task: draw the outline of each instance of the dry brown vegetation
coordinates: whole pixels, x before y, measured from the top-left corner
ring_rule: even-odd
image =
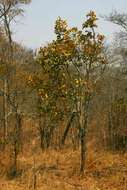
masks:
[[[90,11],[82,24],[82,30],[77,27],[70,27],[67,22],[60,17],[57,18],[54,28],[55,35],[55,39],[43,46],[35,53],[35,51],[24,47],[13,40],[12,24],[16,21],[17,17],[23,14],[25,5],[29,4],[32,0],[0,0],[0,190],[103,190],[127,190],[127,85],[127,42],[125,38],[127,35],[127,15],[115,12],[105,19],[122,27],[125,31],[117,34],[113,43],[107,47],[105,43],[105,36],[96,31],[98,18],[94,11]]]
[[[37,137],[30,140],[28,138],[23,147],[23,152],[18,155],[18,165],[19,175],[13,179],[9,178],[8,169],[10,165],[10,157],[9,148],[3,152],[2,150],[0,153],[0,190],[127,190],[127,154],[119,153],[113,153],[105,151],[100,148],[100,150],[96,151],[97,145],[95,139],[87,144],[89,154],[88,154],[86,162],[86,169],[84,175],[80,175],[79,170],[80,154],[78,150],[74,150],[67,148],[56,150],[50,149],[42,151],[38,145],[39,142]],[[26,131],[30,130],[30,125]]]

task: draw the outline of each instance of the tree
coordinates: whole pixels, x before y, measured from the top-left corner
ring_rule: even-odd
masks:
[[[12,37],[11,24],[15,19],[18,16],[23,13],[23,8],[22,10],[21,5],[30,3],[30,0],[17,0],[0,0],[0,19],[1,23],[0,23],[6,36],[8,43],[9,47],[8,54],[6,55],[8,60],[5,63],[7,69],[6,69],[7,71],[4,82],[4,100],[5,104],[4,106],[5,114],[4,119],[5,117],[5,131],[6,135],[4,136],[7,136],[7,120],[8,114],[7,112],[9,111],[8,108],[10,105],[8,103],[7,98],[8,100],[7,96],[9,96],[9,89],[10,84],[9,84],[12,79],[11,67],[13,67],[13,42]]]
[[[126,31],[127,31],[127,14],[123,13],[122,14],[117,12],[118,11],[113,11],[112,14],[111,12],[109,16],[104,16],[104,17],[106,20],[111,22],[120,26]]]
[[[21,116],[18,107],[17,99],[19,91],[19,86],[18,89],[16,85],[14,87],[14,81],[16,83],[16,79],[18,75],[16,67],[16,63],[15,54],[17,50],[15,49],[17,44],[13,42],[12,35],[11,25],[15,20],[17,17],[23,13],[22,5],[27,4],[31,2],[30,0],[0,0],[0,23],[1,27],[3,30],[6,37],[6,45],[7,43],[6,50],[6,58],[5,60],[5,55],[2,59],[5,69],[6,67],[6,72],[4,76],[3,94],[4,100],[3,98],[4,105],[3,103],[4,120],[5,138],[7,141],[8,135],[8,117],[10,114],[15,115],[15,120],[16,122],[14,130],[14,144],[13,142],[15,154],[14,163],[14,167],[15,173],[17,170],[17,165],[16,163],[18,151],[17,149],[19,144],[19,134],[21,122]]]
[[[126,98],[127,100],[126,93],[126,82],[127,63],[126,65],[127,57],[127,14],[123,13],[118,13],[117,11],[113,11],[109,16],[105,16],[104,18],[109,21],[120,26],[122,30],[122,31],[118,32],[115,36],[112,47],[110,51],[111,53],[110,58],[109,60],[111,64],[108,75],[108,78],[110,78],[110,82],[108,84],[109,86],[107,91],[111,93],[107,96],[109,96],[108,105],[109,103],[108,118],[108,130],[109,132],[108,137],[109,141],[108,144],[110,145],[110,149],[117,150],[121,150],[126,148],[126,143],[127,145],[126,138],[126,119],[124,118],[126,114]],[[108,79],[106,79],[107,81],[108,83]]]
[[[104,45],[104,35],[96,34],[95,29],[97,27],[96,22],[97,18],[95,13],[92,10],[87,16],[87,20],[83,23],[81,31],[77,27],[69,28],[66,21],[62,20],[60,17],[56,20],[55,27],[56,40],[54,40],[46,46],[41,48],[37,56],[37,63],[41,64],[42,70],[42,74],[38,77],[34,78],[30,78],[30,83],[32,83],[33,87],[37,89],[39,97],[40,112],[44,113],[43,118],[51,122],[52,121],[49,115],[52,113],[52,117],[55,118],[59,111],[63,115],[70,116],[69,124],[67,124],[64,134],[62,138],[62,142],[64,141],[68,133],[75,114],[78,119],[78,124],[77,128],[79,131],[80,142],[81,148],[81,160],[80,171],[83,172],[85,167],[86,151],[86,141],[88,125],[88,115],[90,102],[94,93],[95,93],[96,84],[101,77],[100,73],[104,70],[106,64],[106,60],[103,53]],[[62,107],[59,105],[64,101],[64,106]],[[46,127],[49,131],[51,124]]]

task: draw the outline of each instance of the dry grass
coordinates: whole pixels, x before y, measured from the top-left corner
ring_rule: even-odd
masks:
[[[9,161],[7,160],[10,158],[1,153],[0,165],[1,171],[0,170],[1,175],[0,182],[0,190],[127,190],[127,154],[122,155],[118,154],[114,154],[103,152],[97,153],[99,152],[89,151],[89,154],[87,158],[87,165],[86,172],[84,176],[79,176],[79,151],[71,151],[68,149],[59,151],[51,150],[46,151],[42,153],[39,149],[35,149],[30,153],[27,149],[25,154],[19,155],[18,159],[19,169],[22,169],[22,175],[13,180],[8,180],[5,175],[6,171],[6,167],[8,167]]]

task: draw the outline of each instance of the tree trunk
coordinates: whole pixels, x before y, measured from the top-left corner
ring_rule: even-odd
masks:
[[[44,129],[41,127],[39,127],[40,137],[40,144],[42,151],[44,148]]]
[[[8,38],[9,44],[9,54],[8,61],[11,63],[9,64],[6,63],[6,72],[7,70],[6,76],[4,80],[4,94],[3,105],[4,121],[4,135],[5,141],[8,135],[8,112],[10,108],[10,106],[8,102],[9,89],[10,73],[9,68],[11,64],[13,61],[13,53],[12,40],[10,27],[9,23],[7,19],[7,15],[6,14],[2,15],[4,16],[4,21],[6,34]],[[4,11],[6,12],[5,9]]]
[[[85,164],[86,158],[86,135],[84,131],[81,131],[81,133],[82,133],[80,138],[81,146],[81,154],[80,167],[80,172],[83,173],[84,173]]]
[[[84,173],[86,158],[86,139],[87,133],[86,135],[87,127],[87,116],[85,119],[84,125],[80,130],[80,136],[81,150],[80,155],[81,153],[80,167],[80,172],[83,173]]]
[[[22,132],[21,127],[21,116],[17,111],[16,109],[15,118],[16,120],[14,132],[13,145],[14,157],[13,168],[16,176],[17,172],[17,159],[19,152],[22,148],[22,143],[21,132],[22,134],[21,130]]]
[[[4,117],[3,122],[4,120],[3,126],[4,124],[3,128],[4,126],[4,138],[6,141],[8,134],[8,100],[7,96],[8,92],[8,82],[6,78],[4,81],[4,89],[3,104],[3,111]]]
[[[75,116],[75,112],[73,112],[68,122],[64,132],[63,137],[62,135],[61,145],[64,145],[65,143],[66,138],[67,136],[72,123]]]
[[[16,112],[16,133],[17,137],[16,140],[17,138],[18,148],[20,150],[22,150],[22,118],[20,114],[21,113]]]

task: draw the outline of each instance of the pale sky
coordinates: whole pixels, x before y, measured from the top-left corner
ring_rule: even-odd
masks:
[[[84,19],[86,14],[91,10],[93,10],[96,12],[97,16],[102,15],[109,15],[107,14],[113,11],[114,9],[122,13],[127,13],[127,0],[32,0],[32,4],[25,6],[25,12],[24,17],[20,18],[20,20],[13,28],[14,35],[13,38],[17,41],[21,43],[21,44],[31,48],[39,48],[41,45],[46,43],[50,41],[54,38],[54,23],[58,16],[60,16],[64,19],[67,19],[69,25],[72,26],[76,26],[81,27],[81,25]],[[100,18],[99,23],[99,32],[104,33],[108,40],[112,39],[113,35],[113,33],[120,30],[120,28],[113,24],[107,22]]]

